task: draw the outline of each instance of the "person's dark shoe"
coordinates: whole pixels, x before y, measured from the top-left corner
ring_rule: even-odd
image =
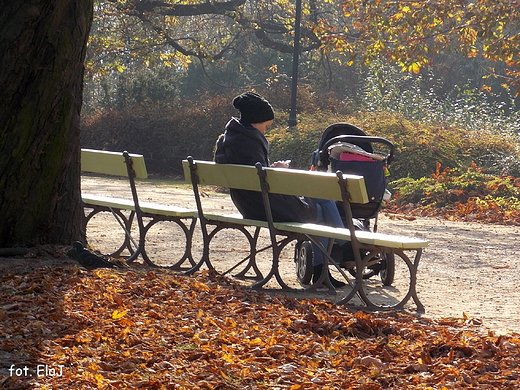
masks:
[[[329,277],[334,288],[341,288],[347,285],[345,283],[341,281],[337,280],[330,275],[329,276]]]
[[[320,278],[323,271],[323,264],[320,264],[313,267],[313,277],[312,281],[314,285],[319,279]],[[347,284],[345,283],[337,280],[332,277],[329,272],[329,276],[332,286],[335,288],[339,288],[343,287]]]

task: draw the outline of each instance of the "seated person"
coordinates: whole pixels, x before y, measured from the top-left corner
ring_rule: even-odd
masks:
[[[265,133],[274,120],[274,112],[269,102],[261,96],[252,92],[246,92],[234,98],[232,105],[240,111],[240,119],[233,117],[226,125],[224,134],[217,140],[214,158],[216,163],[229,164],[254,165],[259,161],[263,166],[288,167],[285,163],[279,162],[269,165],[269,146]],[[321,223],[336,227],[345,227],[334,201],[279,194],[269,194],[274,222],[300,222]],[[231,189],[231,199],[241,214],[246,218],[261,220],[266,220],[261,192],[254,191]],[[323,271],[323,255],[317,246],[313,245],[313,282],[317,282]],[[346,284],[331,277],[331,281],[334,287],[341,287]],[[327,239],[320,239],[321,243],[327,248]]]

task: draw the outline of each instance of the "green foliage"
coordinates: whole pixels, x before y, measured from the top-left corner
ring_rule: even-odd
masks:
[[[342,2],[325,0],[303,4],[301,50],[299,65],[300,86],[305,83],[322,96],[333,91],[339,97],[335,104],[349,100],[369,110],[406,113],[408,119],[447,122],[469,128],[519,129],[520,118],[505,111],[514,105],[511,97],[516,90],[506,84],[514,82],[518,59],[518,33],[514,27],[519,17],[518,10],[504,5],[508,0],[493,1],[487,0],[473,4],[443,2],[425,5],[421,2],[402,2],[392,3],[376,0],[366,3],[347,0]],[[98,108],[124,109],[147,100],[168,102],[186,96],[193,99],[201,93],[228,93],[231,89],[256,88],[276,89],[282,83],[287,85],[292,73],[292,56],[294,32],[294,3],[281,0],[270,2],[252,2],[243,0],[206,3],[188,2],[181,3],[168,0],[164,2],[134,1],[96,2],[94,25],[88,48],[86,95],[87,109]],[[501,91],[503,85],[512,91],[501,96],[487,95],[497,104],[493,107],[484,105],[483,90]],[[503,111],[502,122],[485,115],[491,110]],[[285,99],[276,109],[287,110],[289,100]],[[164,70],[155,74],[154,67]]]
[[[306,121],[304,117],[301,124],[293,129],[283,125],[279,125],[275,127],[268,133],[267,137],[270,143],[270,156],[271,162],[289,159],[291,160],[291,167],[302,169],[309,169],[311,164],[311,159],[312,153],[317,147],[321,136],[321,132],[326,126],[325,122],[321,123],[317,121]]]
[[[445,169],[441,170],[441,165],[437,163],[437,169],[431,176],[418,179],[402,178],[390,183],[396,191],[392,205],[394,209],[412,204],[415,211],[428,215],[435,215],[454,216],[458,218],[475,219],[498,222],[516,223],[520,221],[520,179],[512,176],[498,176],[487,174],[473,164],[466,168]]]
[[[303,113],[300,117],[300,123],[296,129],[289,129],[279,123],[271,130],[267,136],[271,144],[271,156],[273,161],[287,159],[291,159],[293,168],[309,169],[312,151],[316,149],[322,133],[328,125],[337,122],[346,122],[354,124],[364,130],[367,134],[389,139],[396,145],[395,159],[390,169],[393,178],[410,177],[416,179],[429,175],[435,171],[438,162],[447,167],[466,167],[474,162],[494,173],[507,172],[514,175],[519,175],[519,166],[512,163],[518,161],[518,144],[514,137],[494,133],[490,131],[470,131],[460,127],[406,119],[402,114],[388,112],[356,113],[333,113],[319,110]]]

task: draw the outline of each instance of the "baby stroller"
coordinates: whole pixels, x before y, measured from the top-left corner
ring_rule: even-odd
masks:
[[[377,222],[378,214],[385,200],[389,199],[390,194],[386,188],[386,176],[394,155],[394,145],[388,140],[383,138],[367,136],[361,129],[353,125],[345,123],[336,123],[327,127],[323,133],[317,150],[312,153],[312,170],[335,172],[339,169],[344,173],[364,176],[369,200],[368,204],[351,204],[356,230],[377,231]],[[383,285],[388,286],[393,283],[395,271],[395,259],[393,254],[388,253],[376,257],[370,260],[363,272],[363,278],[367,279],[379,274]],[[309,284],[313,273],[313,262],[312,247],[310,241],[303,241],[296,244],[295,257],[297,278],[301,284]],[[343,268],[347,269],[350,274],[356,276],[354,256],[349,242],[339,251],[334,247],[331,256]],[[343,216],[344,210],[341,203],[338,208]],[[367,254],[361,251],[361,259]]]

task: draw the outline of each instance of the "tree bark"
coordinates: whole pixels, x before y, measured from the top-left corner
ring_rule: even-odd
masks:
[[[85,51],[93,14],[93,0],[17,0],[3,2],[0,18],[0,63],[2,67],[0,74],[0,185],[0,247],[27,246],[42,244],[69,244],[84,237],[81,224],[80,163],[80,141],[79,118],[81,109]]]

